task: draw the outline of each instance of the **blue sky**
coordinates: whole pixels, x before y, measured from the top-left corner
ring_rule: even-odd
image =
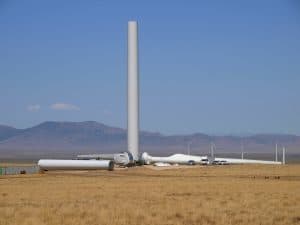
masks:
[[[126,36],[128,20],[139,20],[140,57],[141,128],[145,130],[159,131],[167,134],[201,132],[212,134],[283,133],[300,134],[300,3],[296,0],[208,1],[79,1],[0,0],[0,123],[21,128],[32,126],[44,121],[79,121],[94,120],[115,126],[126,127]]]

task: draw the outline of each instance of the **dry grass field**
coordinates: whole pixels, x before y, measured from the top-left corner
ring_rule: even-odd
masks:
[[[49,225],[76,224],[81,225],[116,224],[205,224],[217,225],[244,224],[250,225],[255,224],[271,225],[282,224],[300,224],[300,165],[272,166],[215,166],[186,168],[167,170],[155,170],[144,167],[140,167],[113,171],[51,172],[44,174],[9,176],[0,176],[0,225],[41,225],[45,224]]]

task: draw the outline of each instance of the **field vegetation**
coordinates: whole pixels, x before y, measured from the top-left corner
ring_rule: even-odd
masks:
[[[252,165],[250,166],[215,166],[184,168],[180,168],[169,170],[155,170],[148,167],[139,167],[112,171],[48,172],[44,174],[8,176],[0,176],[0,225],[53,225],[64,224],[68,225],[131,224],[198,224],[225,225],[254,224],[275,225],[300,224],[300,165],[272,166]]]

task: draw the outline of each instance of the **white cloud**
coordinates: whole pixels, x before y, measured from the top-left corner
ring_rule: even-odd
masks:
[[[54,110],[79,110],[81,109],[77,106],[72,104],[64,103],[55,103],[51,105],[50,108]]]
[[[27,110],[31,112],[36,112],[40,110],[41,108],[41,106],[37,104],[33,105],[29,105],[27,106]]]

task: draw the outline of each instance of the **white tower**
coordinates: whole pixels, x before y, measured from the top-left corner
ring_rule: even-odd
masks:
[[[286,151],[285,147],[283,147],[282,154],[282,164],[285,164],[286,162],[286,158],[285,153],[286,155]]]
[[[128,60],[127,70],[128,81],[127,92],[128,96],[127,97],[127,103],[128,117],[127,121],[128,137],[128,151],[132,154],[135,161],[139,161],[139,85],[138,50],[138,26],[136,21],[128,21],[128,50],[127,54]]]

